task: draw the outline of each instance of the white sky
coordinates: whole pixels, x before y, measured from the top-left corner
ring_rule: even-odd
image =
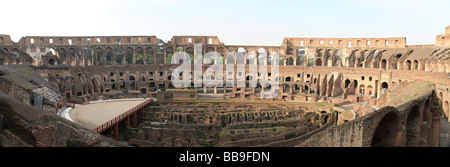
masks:
[[[445,27],[450,25],[450,0],[339,0],[306,1],[300,0],[291,1],[285,0],[262,0],[258,1],[244,0],[217,1],[199,0],[132,0],[128,1],[110,0],[89,0],[67,1],[45,0],[34,1],[27,0],[2,1],[0,34],[9,34],[16,43],[22,36],[55,36],[122,35],[154,35],[166,41],[175,35],[209,35],[218,36],[221,41],[229,45],[235,44],[280,46],[284,37],[372,38],[395,37],[407,37],[407,45],[424,44],[434,44],[436,35],[444,34]]]

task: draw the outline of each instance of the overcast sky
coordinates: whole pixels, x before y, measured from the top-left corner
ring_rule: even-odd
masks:
[[[444,34],[445,27],[450,25],[450,1],[446,0],[327,0],[320,1],[284,0],[235,0],[223,1],[201,0],[131,0],[127,1],[109,0],[87,0],[67,1],[45,0],[11,0],[1,3],[0,16],[2,16],[0,27],[0,34],[9,34],[16,43],[22,36],[87,36],[154,35],[166,41],[175,35],[207,35],[218,36],[221,41],[229,45],[235,44],[280,46],[284,37],[374,38],[393,37],[407,37],[407,45],[426,44],[434,44],[436,35]]]

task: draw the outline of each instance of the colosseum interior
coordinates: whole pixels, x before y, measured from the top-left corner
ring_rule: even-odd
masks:
[[[437,35],[435,45],[407,45],[406,38],[284,38],[280,46],[227,45],[221,42],[217,36],[174,36],[167,43],[154,36],[26,36],[14,43],[8,35],[0,35],[0,145],[5,147],[28,146],[47,147],[52,146],[61,147],[72,146],[91,147],[126,146],[149,147],[188,147],[192,146],[209,147],[345,147],[428,147],[449,146],[449,134],[443,132],[449,124],[450,25],[443,35]],[[100,101],[132,98],[152,99],[142,110],[101,131],[95,131],[62,117],[60,113],[68,108]],[[183,63],[173,58],[173,54],[183,52],[195,63],[188,66],[200,65],[201,73],[192,73],[180,75],[191,80],[191,86],[176,88],[172,82],[174,70]],[[211,53],[219,53],[224,57],[213,62],[206,56],[200,56],[200,60],[194,60],[193,54],[207,55]],[[222,86],[193,83],[196,77],[205,80],[221,81]],[[207,73],[209,69],[217,65],[230,67],[226,71]],[[278,87],[267,86],[261,80],[278,81]],[[246,70],[255,66],[267,69],[253,72]],[[272,75],[270,68],[276,64],[279,72]],[[276,92],[277,96],[268,97],[265,92]],[[237,81],[242,81],[245,85],[236,86]],[[201,48],[196,50],[194,44],[201,44]],[[280,55],[275,59],[270,55]],[[249,83],[257,83],[252,88]]]

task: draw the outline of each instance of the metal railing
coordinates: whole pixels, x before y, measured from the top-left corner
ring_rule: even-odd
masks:
[[[116,124],[117,123],[123,120],[129,116],[135,113],[136,112],[140,109],[151,103],[153,100],[151,99],[149,99],[132,108],[122,114],[107,122],[93,129],[93,131],[96,131],[97,133],[101,133],[106,130],[110,128]]]

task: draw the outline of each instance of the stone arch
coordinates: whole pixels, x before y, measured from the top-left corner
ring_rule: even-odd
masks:
[[[365,95],[366,91],[366,88],[364,84],[361,84],[359,87],[359,92],[361,95]]]
[[[263,55],[259,55],[257,58],[257,64],[260,65],[265,65],[265,56]]]
[[[291,76],[287,76],[286,78],[285,76],[285,81],[288,82],[292,82],[293,80]]]
[[[129,78],[130,81],[133,81],[137,79],[132,75],[130,75]]]
[[[297,55],[296,61],[296,65],[303,65],[304,61],[304,56],[303,55],[299,55],[298,57]]]
[[[370,96],[374,94],[373,92],[373,88],[372,85],[368,85],[366,89],[367,94]]]
[[[343,88],[348,88],[351,82],[349,79],[346,79],[344,85],[345,87]]]
[[[315,62],[315,66],[322,66],[322,62],[321,58],[316,58]]]
[[[382,88],[388,89],[388,83],[386,82],[382,82],[381,87]]]
[[[213,47],[208,47],[206,50],[206,53],[213,52],[214,54],[215,50]]]
[[[406,125],[406,129],[407,135],[406,134],[407,139],[406,144],[407,147],[415,147],[419,146],[420,132],[420,110],[418,106],[416,105],[414,105],[410,110],[407,117]]]
[[[108,49],[107,47],[105,51],[106,53],[106,60],[105,64],[108,65],[112,65],[113,57],[113,52],[111,48],[109,46]]]
[[[274,63],[273,56],[271,55],[268,56],[267,65],[274,65],[275,61]]]
[[[278,56],[278,59],[276,63],[281,66],[281,65],[285,65],[284,60],[284,58],[280,56],[279,58]]]
[[[221,54],[222,56],[226,56],[226,49],[223,47],[219,47],[217,50],[217,52]]]
[[[135,59],[136,64],[144,64],[145,57],[144,52],[142,47],[137,47],[136,50],[136,61]]]
[[[444,113],[447,117],[450,117],[450,113],[449,109],[450,105],[449,107],[449,103],[450,102],[446,101],[443,103],[443,107]]]
[[[418,70],[418,63],[419,65],[418,60],[414,60],[412,66],[412,70]]]
[[[133,62],[133,49],[131,47],[127,47],[125,53],[125,60],[126,64],[132,64]]]
[[[257,50],[258,54],[259,55],[260,55],[266,52],[264,48],[260,48]]]
[[[401,118],[398,113],[394,110],[386,113],[378,123],[374,133],[373,132],[372,140],[370,146],[373,147],[398,147],[403,146],[401,139],[403,129],[401,121]]]
[[[52,58],[51,58],[48,60],[48,64],[51,65],[55,65],[55,60]]]
[[[386,59],[382,59],[380,63],[380,68],[382,69],[386,69],[387,65],[387,63]]]
[[[191,54],[193,55],[194,53],[194,48],[192,47],[187,47],[186,49],[186,53]]]
[[[235,57],[231,55],[227,56],[226,57],[226,64],[235,64]]]
[[[237,52],[245,52],[245,49],[243,47],[239,47],[241,48],[238,48]]]
[[[292,57],[288,57],[286,60],[286,65],[294,65],[294,61]]]
[[[95,51],[95,59],[96,63],[94,64],[98,65],[102,65],[104,64],[103,59],[103,51],[99,46]]]
[[[246,64],[255,64],[255,55],[253,54],[247,54],[249,55],[244,57],[246,57]]]
[[[410,60],[407,60],[405,64],[405,70],[412,70],[413,68],[412,69],[412,64]]]

